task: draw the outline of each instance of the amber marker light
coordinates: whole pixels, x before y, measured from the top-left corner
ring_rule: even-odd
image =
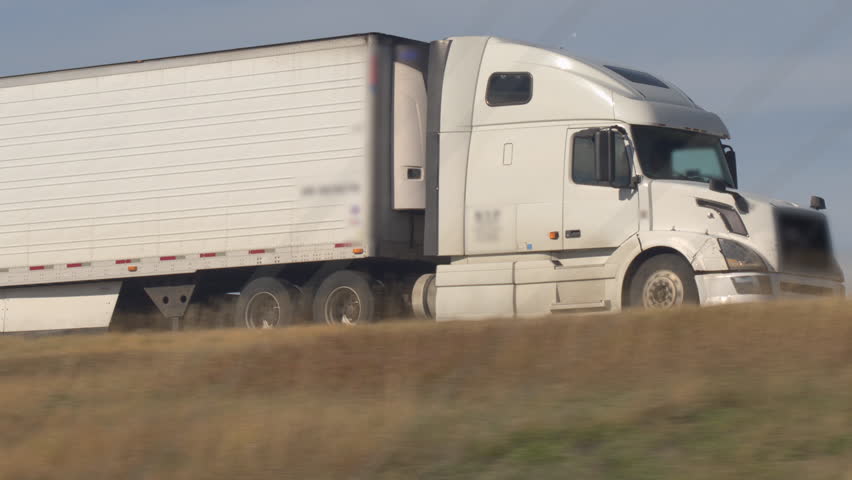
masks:
[[[352,250],[353,254],[359,255],[364,253],[364,249],[362,248],[355,248]]]
[[[127,268],[129,272],[137,272],[138,268],[137,266],[128,266]]]
[[[556,231],[553,231],[549,232],[549,239],[553,240],[557,240],[559,237],[559,233]]]

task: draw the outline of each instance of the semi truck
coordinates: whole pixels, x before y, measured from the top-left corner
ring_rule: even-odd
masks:
[[[431,43],[374,33],[316,40],[0,78],[0,328],[4,333],[116,328],[156,315],[164,325],[179,329],[193,309],[213,308],[235,297],[223,323],[249,328],[281,327],[298,322],[360,324],[409,312],[436,320],[537,316],[563,312],[609,312],[631,307],[656,309],[844,293],[844,277],[833,255],[823,199],[813,196],[808,208],[739,191],[736,157],[725,124],[670,82],[631,67],[582,59],[564,51],[486,36],[453,37]]]

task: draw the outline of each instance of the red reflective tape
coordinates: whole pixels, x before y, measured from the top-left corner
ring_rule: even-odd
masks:
[[[160,261],[173,261],[177,259],[177,257],[175,256],[163,256],[165,257],[160,257]]]
[[[45,268],[45,266],[33,266],[29,267],[30,272],[31,271],[35,271],[44,270]]]
[[[263,249],[259,249],[255,250],[250,250],[249,253],[250,255],[263,254],[267,252]]]
[[[118,264],[126,264],[131,263],[131,260],[129,259],[124,259],[120,260],[116,260],[115,263]]]
[[[204,253],[200,254],[201,259],[202,258],[206,258],[215,257],[217,256],[217,253]]]
[[[84,265],[81,263],[73,263],[65,265],[68,268],[76,268],[81,267]]]
[[[336,248],[347,248],[352,246],[352,243],[337,243],[333,246]]]

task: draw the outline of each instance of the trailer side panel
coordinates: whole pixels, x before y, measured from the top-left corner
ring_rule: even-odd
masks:
[[[158,60],[134,65],[119,65],[0,79],[0,286],[193,272],[199,269],[351,258],[370,254],[369,176],[373,170],[368,153],[371,114],[370,63],[367,35]]]

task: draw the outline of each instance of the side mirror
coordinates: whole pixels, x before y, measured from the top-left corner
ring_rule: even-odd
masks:
[[[595,135],[596,155],[595,170],[596,180],[601,183],[606,184],[619,189],[632,187],[633,183],[630,166],[631,158],[627,148],[618,148],[624,141],[624,137],[616,129],[608,128],[597,131]]]
[[[726,183],[721,180],[715,179],[711,179],[709,183],[709,189],[712,191],[722,193],[728,193]]]
[[[629,174],[629,164],[623,167],[627,169],[628,174],[624,175],[618,175],[617,172],[618,172],[617,167],[614,171],[614,177],[610,183],[612,187],[620,189],[629,188],[635,188],[641,180],[641,178],[637,179],[633,177]],[[622,161],[627,161],[627,157],[625,154],[621,160]]]
[[[609,184],[611,183],[614,175],[614,132],[609,129],[602,129],[595,133],[595,142],[596,148],[595,175],[598,182]]]
[[[823,197],[816,196],[811,196],[810,201],[810,207],[815,210],[826,210],[826,203]]]
[[[733,182],[733,188],[738,188],[738,179],[737,170],[736,153],[731,146],[727,145],[722,145],[723,150],[728,168],[731,174]]]

